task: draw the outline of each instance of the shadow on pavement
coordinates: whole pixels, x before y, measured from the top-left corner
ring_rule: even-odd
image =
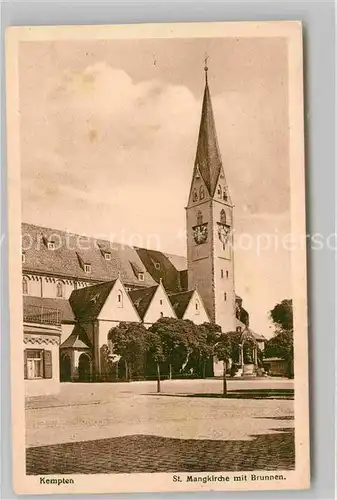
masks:
[[[207,398],[213,398],[236,399],[277,399],[294,400],[294,389],[258,389],[254,390],[248,389],[250,390],[240,390],[230,391],[225,395],[221,393],[198,393],[190,394],[168,393],[150,393],[146,395],[169,397],[184,397]]]
[[[31,475],[64,474],[98,474],[107,473],[195,472],[277,470],[291,470],[295,468],[294,429],[277,429],[279,431],[264,435],[255,435],[249,440],[213,440],[179,439],[148,435],[131,435],[91,441],[68,443],[26,449],[26,474]]]

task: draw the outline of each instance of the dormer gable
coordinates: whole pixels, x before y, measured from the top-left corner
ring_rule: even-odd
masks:
[[[155,292],[144,316],[144,324],[152,324],[160,318],[165,317],[177,318],[177,317],[171,303],[166,291],[161,281],[156,288]]]
[[[117,321],[140,322],[140,317],[121,279],[118,277],[106,299],[102,308],[97,318],[99,320],[111,320],[111,318]]]
[[[192,321],[197,324],[201,324],[210,320],[208,316],[201,297],[197,289],[191,290],[168,295],[178,318],[183,319],[188,319]]]

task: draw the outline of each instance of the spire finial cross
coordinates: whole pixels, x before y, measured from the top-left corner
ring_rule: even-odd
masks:
[[[208,68],[207,64],[208,62],[209,56],[206,52],[205,56],[204,61],[205,66],[204,67],[206,83],[207,86],[208,83],[208,76],[207,71],[208,73]]]

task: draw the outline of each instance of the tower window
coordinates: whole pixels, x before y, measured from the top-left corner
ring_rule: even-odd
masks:
[[[223,200],[227,202],[228,200],[228,195],[226,191],[224,189],[223,196]]]
[[[47,244],[47,248],[50,250],[55,250],[55,243],[52,241],[48,241]]]
[[[221,271],[221,278],[224,278],[224,272],[222,268]]]
[[[144,281],[144,273],[143,272],[139,272],[138,275],[139,282],[140,281]]]
[[[205,197],[205,192],[204,187],[205,186],[201,185],[199,190],[199,194],[200,200],[203,200]]]
[[[227,301],[227,294],[225,291],[224,296],[224,301]]]
[[[25,277],[23,277],[22,280],[22,291],[23,295],[28,295],[29,292],[28,287],[28,279]]]
[[[163,318],[164,316],[163,312],[160,312],[160,317]]]
[[[238,326],[236,329],[236,330],[239,334],[242,330],[241,326]]]
[[[229,273],[227,269],[226,271],[226,278],[230,277],[229,276]]]
[[[220,198],[221,200],[222,196],[222,189],[220,185],[218,185],[217,190],[217,194],[218,198]]]
[[[123,294],[121,290],[119,290],[117,296],[117,306],[121,308],[123,307]]]
[[[199,201],[198,200],[198,194],[196,189],[194,189],[193,192],[193,198],[192,196],[193,202]]]
[[[109,252],[104,252],[104,259],[108,261],[111,261],[111,253]]]
[[[199,225],[203,224],[203,216],[201,212],[199,211],[198,210],[197,217],[197,225]]]
[[[222,224],[226,224],[226,213],[224,209],[222,209],[220,213],[220,221]]]
[[[56,287],[56,295],[58,298],[62,298],[64,294],[64,290],[63,283],[60,281],[58,281]]]
[[[22,252],[22,263],[24,264],[26,261],[26,257],[25,252]]]
[[[160,305],[164,304],[163,303],[163,300],[161,298],[160,300]]]
[[[91,264],[84,264],[83,269],[84,267],[84,272],[89,274],[90,272],[91,274],[92,269]]]

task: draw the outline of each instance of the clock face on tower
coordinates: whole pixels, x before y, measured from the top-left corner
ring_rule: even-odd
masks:
[[[230,227],[224,224],[218,223],[218,235],[221,242],[222,242],[223,248],[225,250],[229,241],[230,231]]]
[[[208,233],[207,223],[204,223],[193,227],[193,235],[195,243],[198,245],[205,243],[207,241]]]

